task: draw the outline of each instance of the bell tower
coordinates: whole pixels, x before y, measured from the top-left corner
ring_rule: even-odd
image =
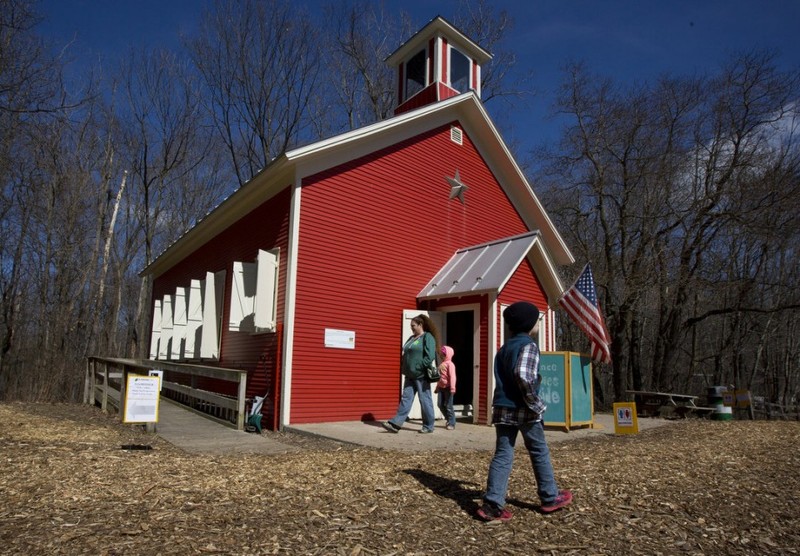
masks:
[[[449,98],[472,90],[480,99],[481,66],[492,58],[491,54],[479,46],[440,16],[437,16],[387,58],[386,63],[396,69],[398,106],[394,110],[395,115]]]

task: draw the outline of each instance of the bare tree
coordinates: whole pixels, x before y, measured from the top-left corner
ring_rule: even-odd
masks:
[[[385,63],[386,58],[426,22],[414,22],[408,14],[402,11],[396,16],[386,12],[382,3],[360,1],[352,3],[333,2],[325,10],[324,27],[326,38],[326,66],[328,79],[325,84],[326,92],[316,107],[318,116],[315,120],[319,136],[347,129],[351,129],[391,117],[397,104],[396,75]],[[504,47],[503,41],[512,23],[505,11],[498,11],[484,0],[461,0],[452,23],[473,41],[493,54],[493,59],[482,68],[482,100],[487,103],[497,98],[511,99],[524,96],[527,90],[526,76],[512,80],[516,59],[513,52]]]
[[[402,38],[409,36],[410,23],[404,15],[393,16],[385,11],[383,4],[362,1],[349,5],[345,3],[334,3],[326,7],[323,27],[325,35],[327,79],[319,84],[326,92],[316,99],[314,123],[320,138],[339,131],[352,129],[391,117],[397,103],[395,73],[383,62],[399,45]]]
[[[16,0],[0,0],[0,173],[2,184],[0,199],[0,350],[0,396],[8,395],[24,376],[26,350],[42,338],[52,343],[54,336],[44,323],[35,319],[47,307],[53,308],[53,294],[58,295],[52,264],[61,253],[56,252],[48,239],[53,233],[43,227],[56,208],[52,205],[58,199],[52,194],[58,180],[52,172],[54,159],[50,134],[54,132],[57,136],[68,127],[64,115],[69,108],[81,105],[82,100],[70,102],[63,88],[63,61],[50,53],[46,44],[35,34],[34,29],[39,20],[29,3]],[[39,273],[47,270],[46,276]]]
[[[257,1],[253,0],[231,1],[218,0],[213,11],[204,13],[199,35],[188,44],[194,63],[203,80],[207,106],[220,137],[228,151],[232,168],[240,186],[292,145],[302,141],[309,128],[309,105],[317,92],[316,85],[320,68],[319,51],[315,41],[308,39],[318,34],[309,21],[294,4],[281,0]]]
[[[590,74],[580,65],[571,66],[558,107],[575,119],[561,141],[562,152],[549,158],[552,165],[540,174],[544,183],[552,184],[548,197],[555,214],[581,257],[592,261],[613,341],[613,384],[615,399],[623,399],[626,388],[692,388],[694,375],[711,376],[713,380],[740,381],[745,367],[751,368],[757,352],[741,348],[756,329],[770,330],[770,323],[748,317],[758,313],[793,311],[793,301],[784,295],[780,300],[762,296],[771,261],[783,259],[787,244],[770,239],[764,219],[797,197],[796,169],[798,152],[796,146],[779,144],[775,126],[787,120],[798,92],[798,75],[776,71],[771,54],[757,53],[735,57],[720,75],[706,78],[663,78],[654,85],[642,84],[623,90]],[[722,326],[714,316],[727,315]]]
[[[481,97],[485,104],[497,98],[504,98],[513,104],[513,99],[525,97],[530,94],[530,74],[517,73],[516,53],[505,45],[505,40],[509,32],[513,27],[513,21],[505,10],[498,11],[488,0],[461,0],[453,23],[474,42],[492,54],[492,60],[482,68],[481,79]]]
[[[116,144],[128,170],[130,183],[124,197],[126,210],[121,213],[122,233],[115,238],[116,283],[113,297],[108,300],[110,321],[102,328],[113,332],[115,323],[122,322],[121,313],[128,314],[125,344],[107,344],[109,348],[122,349],[130,355],[142,355],[145,346],[138,342],[149,328],[149,301],[150,283],[142,279],[135,306],[122,306],[123,302],[135,298],[121,295],[130,278],[152,261],[157,254],[188,229],[190,225],[221,201],[228,189],[221,176],[221,159],[203,114],[197,79],[188,64],[173,54],[163,51],[131,53],[122,70],[121,80],[124,97],[120,115],[120,137]],[[115,231],[110,227],[108,241]]]

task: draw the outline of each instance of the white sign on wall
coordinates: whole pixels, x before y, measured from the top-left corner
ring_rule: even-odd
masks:
[[[344,349],[354,349],[355,345],[355,331],[350,331],[331,329],[325,329],[325,347]]]

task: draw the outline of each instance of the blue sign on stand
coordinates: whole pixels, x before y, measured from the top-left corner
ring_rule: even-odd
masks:
[[[593,393],[591,360],[589,356],[572,352],[543,352],[540,356],[539,370],[542,380],[539,394],[548,408],[544,416],[544,425],[563,427],[567,430],[574,426],[593,425]]]

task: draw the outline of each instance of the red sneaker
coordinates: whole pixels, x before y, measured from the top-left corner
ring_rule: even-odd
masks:
[[[567,490],[559,491],[559,492],[555,499],[548,503],[541,505],[540,510],[544,513],[550,513],[567,506],[571,503],[573,497],[571,491]]]
[[[492,504],[484,503],[477,511],[477,515],[483,520],[488,522],[495,521],[507,522],[514,516],[507,508],[498,508]]]

